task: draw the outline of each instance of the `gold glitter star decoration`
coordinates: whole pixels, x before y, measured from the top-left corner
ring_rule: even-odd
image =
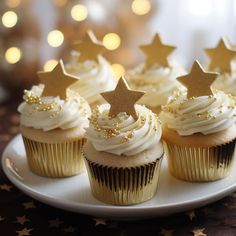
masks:
[[[211,85],[215,80],[218,74],[219,73],[215,73],[205,72],[198,61],[196,60],[193,64],[193,65],[189,74],[182,76],[178,77],[177,80],[187,88],[187,98],[189,98],[201,96],[208,96],[213,95],[211,88]]]
[[[116,87],[115,90],[107,92],[101,93],[101,94],[106,101],[111,105],[109,113],[110,116],[115,116],[121,112],[125,112],[129,115],[130,115],[136,120],[138,117],[135,108],[135,104],[144,94],[144,92],[132,90],[129,87],[124,77],[121,77],[118,82]]]
[[[12,188],[12,186],[11,185],[3,184],[4,185],[0,185],[0,189],[3,190],[4,190],[8,192],[10,192]]]
[[[205,49],[205,51],[210,58],[210,62],[209,69],[213,70],[217,69],[221,69],[219,70],[225,72],[230,72],[231,70],[231,64],[230,66],[231,61],[236,55],[236,51],[231,48],[230,47],[226,42],[224,38],[221,38],[218,43],[216,47],[214,48],[209,49]]]
[[[141,45],[140,48],[146,55],[146,66],[150,67],[151,66],[155,64],[159,64],[163,66],[168,66],[168,62],[167,58],[170,53],[176,49],[176,47],[170,46],[162,43],[160,36],[157,34],[156,34],[153,39],[151,43],[147,45]]]
[[[23,204],[24,208],[27,209],[32,209],[36,208],[36,207],[33,201],[28,202],[24,203]]]
[[[29,233],[33,230],[31,229],[23,228],[25,229],[19,230],[21,231],[16,231],[18,234],[18,236],[27,236],[31,234]]]
[[[192,231],[193,235],[194,236],[206,236],[208,235],[202,232],[206,229],[204,228],[200,228],[202,229],[195,229]]]
[[[31,221],[27,218],[26,218],[25,214],[24,216],[19,217],[21,216],[18,217],[17,215],[16,220],[17,218],[16,222],[23,225],[24,224],[26,224],[24,223]]]
[[[78,82],[78,77],[66,73],[63,62],[64,61],[60,60],[53,70],[49,72],[38,72],[38,76],[40,80],[41,83],[44,84],[44,88],[43,92],[41,96],[60,96],[61,99],[66,99],[67,97],[67,90],[69,86],[76,82]]]
[[[97,39],[93,33],[92,31],[88,31],[82,42],[78,42],[74,44],[74,49],[79,52],[79,61],[81,61],[92,60],[97,61],[97,56],[101,54],[105,51],[105,49],[101,42],[97,40]]]

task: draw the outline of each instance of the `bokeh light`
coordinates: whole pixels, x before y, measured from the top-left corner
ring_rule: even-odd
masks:
[[[132,6],[132,11],[137,15],[144,15],[148,13],[151,9],[151,5],[149,1],[150,0],[134,0],[132,3],[131,8]]]
[[[2,17],[2,22],[5,27],[10,28],[14,27],[17,23],[18,19],[17,14],[13,11],[8,11],[4,13]]]
[[[114,74],[117,80],[122,76],[125,74],[125,68],[120,64],[112,64],[111,66]]]
[[[103,43],[104,47],[105,47],[109,50],[114,50],[118,48],[120,46],[121,40],[118,34],[114,33],[110,33],[106,34],[103,38]]]
[[[55,67],[57,65],[58,61],[54,59],[51,59],[47,61],[44,65],[44,71],[52,71]]]
[[[21,0],[6,0],[6,5],[11,8],[15,8],[19,6],[21,2]]]
[[[89,13],[89,18],[94,21],[94,23],[102,22],[106,19],[107,13],[106,9],[105,8],[102,3],[103,2],[100,2],[95,0],[92,0],[88,1],[86,5]]]
[[[82,21],[86,19],[88,15],[88,12],[87,7],[81,4],[80,4],[73,6],[71,10],[71,14],[72,18],[76,21]]]
[[[10,47],[12,48],[8,48],[5,53],[5,57],[6,61],[10,64],[14,64],[18,62],[21,58],[22,57],[22,53],[20,49],[16,47]]]
[[[49,45],[53,47],[58,47],[62,45],[64,41],[64,36],[62,32],[58,30],[52,30],[54,31],[49,32],[47,39]]]

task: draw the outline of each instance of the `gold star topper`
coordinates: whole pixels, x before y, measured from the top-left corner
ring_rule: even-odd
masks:
[[[221,38],[218,43],[216,47],[214,48],[209,49],[205,49],[205,51],[210,58],[211,59],[209,67],[209,69],[214,69],[218,68],[222,70],[224,72],[229,72],[231,71],[231,67],[230,63],[232,59],[236,56],[236,51],[231,48],[224,38]]]
[[[146,65],[148,66],[152,66],[152,65],[157,63],[163,66],[168,66],[168,62],[167,58],[170,53],[175,50],[176,47],[170,46],[162,43],[160,36],[157,34],[156,34],[153,39],[151,44],[145,45],[141,45],[140,48],[146,55],[147,59],[146,60]]]
[[[116,115],[121,112],[125,112],[129,115],[130,115],[136,120],[138,117],[135,108],[135,103],[146,93],[139,91],[131,90],[128,85],[124,77],[121,77],[118,82],[116,87],[115,90],[107,92],[101,93],[101,94],[107,102],[111,105],[109,113],[110,116],[115,115]]]
[[[69,75],[71,74],[66,73],[63,62],[64,61],[60,60],[53,70],[49,72],[38,72],[38,76],[40,80],[40,82],[44,84],[44,88],[43,92],[41,96],[60,96],[61,99],[66,99],[67,97],[67,88],[74,83],[78,81],[79,78],[75,76]]]
[[[213,73],[205,72],[198,61],[196,60],[193,64],[192,68],[190,73],[186,75],[178,77],[177,80],[184,85],[187,89],[187,98],[212,95],[211,85],[217,77],[218,73]]]
[[[105,51],[105,49],[101,42],[99,42],[92,31],[88,31],[84,39],[80,42],[75,43],[74,46],[75,50],[79,52],[80,53],[79,60],[82,61],[89,60],[93,60],[97,61],[97,56]]]

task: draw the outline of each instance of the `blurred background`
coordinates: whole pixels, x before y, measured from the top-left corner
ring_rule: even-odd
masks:
[[[171,57],[187,70],[195,58],[206,64],[207,58],[202,48],[215,47],[220,37],[226,36],[232,44],[236,44],[236,1],[232,0],[109,0],[0,0],[0,6],[0,100],[7,96],[22,93],[22,88],[28,88],[37,82],[36,71],[41,70],[51,70],[55,65],[57,59],[62,58],[66,63],[74,42],[82,39],[88,30],[92,29],[98,39],[103,43],[107,50],[105,57],[111,62],[113,70],[117,77],[144,60],[144,56],[138,48],[140,44],[150,43],[154,34],[158,32],[165,43],[177,46],[177,50]]]

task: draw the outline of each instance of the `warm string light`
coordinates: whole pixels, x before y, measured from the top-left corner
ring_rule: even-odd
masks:
[[[134,0],[132,3],[131,7],[133,12],[137,15],[144,15],[148,13],[151,9],[151,5],[149,1],[150,0]]]
[[[111,66],[116,79],[118,80],[119,78],[125,74],[125,68],[120,64],[112,64]]]
[[[64,41],[64,36],[62,32],[58,30],[54,30],[50,32],[49,33],[47,37],[48,44],[53,47],[58,47],[62,45]]]
[[[52,71],[58,63],[58,61],[54,59],[51,59],[49,60],[45,63],[43,69],[44,67],[44,71]]]
[[[119,35],[115,33],[110,33],[106,34],[103,38],[103,41],[102,41],[105,48],[107,48],[109,50],[114,50],[116,49],[120,46],[121,40]]]
[[[10,64],[14,64],[18,62],[18,60],[19,62],[22,56],[22,53],[20,49],[16,47],[10,47],[12,48],[8,48],[5,53],[5,57],[6,61]]]
[[[2,17],[2,21],[3,25],[7,28],[11,28],[15,26],[17,23],[18,19],[17,14],[13,11],[8,11],[4,13]]]
[[[88,16],[88,11],[87,7],[81,4],[79,4],[74,6],[73,6],[71,10],[71,14],[72,18],[76,21],[80,21],[78,22],[85,20]]]

